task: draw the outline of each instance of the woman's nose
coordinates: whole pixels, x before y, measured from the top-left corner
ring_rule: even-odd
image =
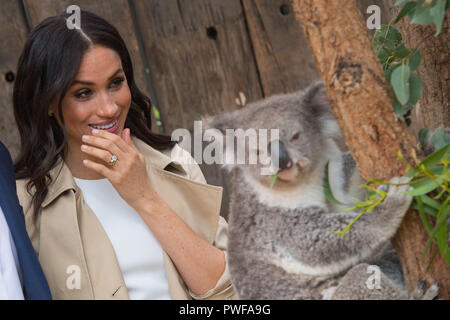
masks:
[[[112,117],[116,115],[119,108],[113,98],[108,95],[103,95],[102,99],[99,100],[97,110],[97,114],[102,117]]]

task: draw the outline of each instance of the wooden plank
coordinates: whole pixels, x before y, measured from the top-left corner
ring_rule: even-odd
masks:
[[[295,19],[292,7],[290,2],[285,0],[243,0],[242,2],[244,9],[259,71],[261,81],[265,96],[281,93],[293,92],[304,88],[314,80],[320,78],[316,69],[314,59],[310,52],[302,31],[300,23]]]
[[[16,70],[19,57],[26,40],[27,34],[27,29],[25,21],[19,1],[3,1],[0,13],[0,37],[3,41],[0,41],[0,94],[3,98],[0,101],[0,140],[8,147],[14,159],[18,154],[20,145],[20,139],[14,117],[13,110],[12,96],[14,83],[13,79],[16,75]]]
[[[241,4],[239,0],[211,0],[183,1],[169,0],[165,1],[153,0],[147,1],[135,0],[137,18],[144,39],[145,51],[149,61],[150,73],[155,90],[159,106],[161,106],[161,117],[167,134],[177,128],[193,129],[193,120],[199,120],[204,114],[215,114],[236,109],[236,100],[240,92],[244,93],[248,101],[256,100],[262,97],[257,71],[248,36]]]
[[[129,52],[132,60],[136,84],[143,92],[149,95],[146,89],[145,77],[141,58],[139,52],[138,44],[136,40],[133,24],[127,0],[109,0],[105,1],[75,0],[25,0],[29,11],[32,25],[35,26],[47,17],[56,15],[60,13],[65,12],[67,7],[72,4],[77,5],[83,10],[88,10],[100,16],[116,27],[127,46]],[[157,132],[156,125],[153,116],[152,121],[152,130]]]

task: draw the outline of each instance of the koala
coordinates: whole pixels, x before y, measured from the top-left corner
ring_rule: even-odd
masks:
[[[203,129],[214,129],[216,137],[221,139],[228,129],[279,129],[277,141],[270,136],[270,144],[277,142],[278,150],[260,150],[259,144],[256,151],[259,156],[278,157],[277,179],[271,189],[272,174],[261,175],[262,163],[250,164],[227,163],[222,166],[229,173],[231,181],[229,219],[228,263],[232,282],[240,299],[408,299],[399,262],[390,242],[410,205],[412,197],[402,194],[409,186],[389,187],[386,199],[371,212],[363,215],[343,238],[331,232],[343,230],[358,213],[344,211],[344,207],[328,203],[323,191],[324,167],[329,162],[329,180],[335,197],[343,203],[353,203],[352,197],[363,198],[364,194],[357,186],[362,182],[350,153],[346,149],[343,136],[333,114],[322,83],[317,81],[304,90],[290,94],[278,95],[253,103],[233,112],[202,118]],[[366,282],[370,275],[367,270],[368,265],[376,265],[380,270],[380,289],[368,290]],[[245,155],[248,156],[254,147],[245,145]]]

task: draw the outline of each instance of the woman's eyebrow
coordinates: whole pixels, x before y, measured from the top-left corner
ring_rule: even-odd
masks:
[[[72,86],[76,84],[89,85],[94,85],[94,83],[92,82],[80,80],[75,80],[72,82]],[[124,71],[123,70],[122,68],[118,68],[108,79],[108,81],[110,80],[119,73]]]

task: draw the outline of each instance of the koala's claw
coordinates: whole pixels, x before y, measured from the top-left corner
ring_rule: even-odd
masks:
[[[411,298],[413,300],[432,300],[438,296],[439,292],[439,287],[437,283],[432,284],[424,293],[423,286],[424,288],[424,282],[420,281],[418,285],[414,291]]]
[[[404,177],[395,177],[390,180],[390,185],[388,186],[387,195],[382,204],[381,205],[382,208],[388,208],[391,212],[395,212],[402,217],[407,211],[411,204],[412,200],[412,196],[404,194],[404,192],[409,191],[411,188],[409,184],[410,178]],[[379,190],[382,190],[380,186]]]

